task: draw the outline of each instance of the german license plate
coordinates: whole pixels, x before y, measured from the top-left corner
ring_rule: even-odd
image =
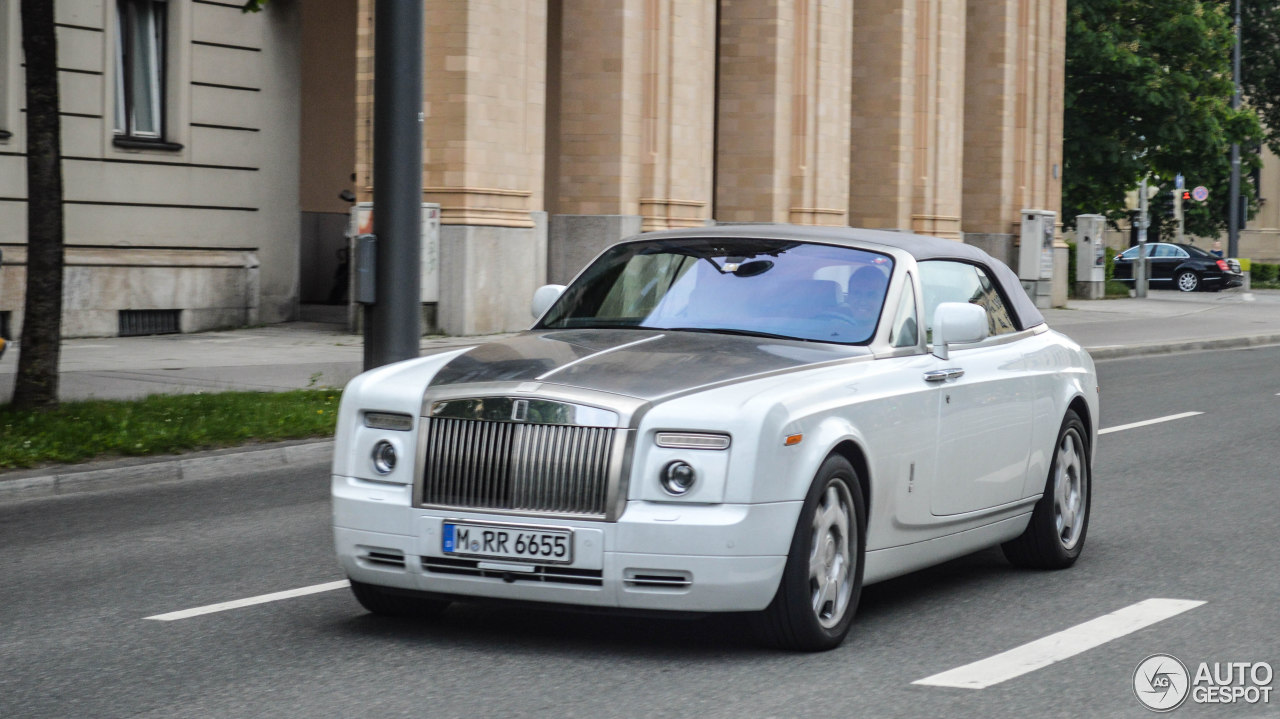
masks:
[[[442,550],[445,555],[473,557],[543,563],[572,563],[572,529],[549,529],[526,526],[445,522],[443,526]]]

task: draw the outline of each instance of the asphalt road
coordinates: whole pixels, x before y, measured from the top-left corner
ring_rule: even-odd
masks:
[[[753,646],[731,619],[688,621],[624,618],[457,604],[433,625],[384,620],[366,614],[344,588],[170,621],[148,620],[154,615],[341,580],[330,545],[326,467],[280,470],[249,476],[0,503],[0,717],[470,717],[1067,717],[1150,716],[1132,694],[1133,670],[1151,653],[1170,652],[1193,669],[1200,662],[1267,661],[1280,668],[1280,580],[1274,568],[1280,417],[1280,347],[1100,362],[1105,429],[1194,411],[1202,414],[1107,433],[1099,442],[1091,526],[1084,556],[1072,570],[1049,573],[1014,570],[993,550],[867,589],[850,639],[836,651],[810,655],[770,652]],[[1205,604],[1042,668],[980,690],[914,685],[917,680],[983,659],[1151,598],[1195,600]],[[1174,715],[1223,717],[1277,715],[1280,696],[1267,705],[1183,705]]]

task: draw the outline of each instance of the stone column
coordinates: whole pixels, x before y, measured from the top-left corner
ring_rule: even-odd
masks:
[[[960,240],[961,184],[964,121],[965,11],[964,0],[859,0],[855,5],[853,64],[853,113],[851,165],[850,223],[858,226],[902,229]]]
[[[966,241],[980,246],[1006,262],[1013,262],[1022,208],[1045,209],[1060,213],[1066,0],[968,0],[965,102],[964,229]],[[1063,287],[1061,301],[1065,303],[1065,281]],[[1065,264],[1065,245],[1061,253]]]
[[[717,138],[717,219],[724,221],[783,221],[801,224],[844,225],[847,219],[850,83],[850,49],[853,33],[851,4],[834,0],[751,1],[723,3],[721,13],[719,116],[719,134]]]
[[[554,200],[551,223],[550,275],[554,281],[567,281],[590,259],[617,240],[640,231],[704,225],[709,218],[712,158],[715,10],[713,3],[690,3],[673,0],[562,0],[559,9],[559,76],[549,82],[560,110],[552,146],[557,148]]]
[[[854,3],[849,214],[849,224],[858,227],[910,230],[912,226],[915,160],[916,52],[917,0],[858,0]]]
[[[534,290],[546,280],[546,231],[543,198],[546,38],[546,0],[426,0],[424,104],[424,201],[441,205],[439,324],[446,334],[478,334],[523,329],[530,324],[528,305]],[[371,140],[368,121],[371,65],[364,58],[371,34],[361,27],[361,61],[356,78],[363,102],[358,109],[359,148],[356,167],[367,188]]]
[[[964,116],[965,6],[963,0],[921,0],[917,5],[916,26],[916,65],[914,182],[912,229],[916,232],[960,240],[960,228]]]

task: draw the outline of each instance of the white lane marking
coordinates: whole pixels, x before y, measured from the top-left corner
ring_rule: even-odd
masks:
[[[341,580],[333,582],[305,587],[219,603],[147,617],[146,619],[162,621],[172,621],[249,606],[345,588],[349,586],[349,580]]]
[[[1203,414],[1203,412],[1191,411],[1132,423],[1103,429],[1098,430],[1099,435],[1136,428],[1179,419],[1195,416]]]
[[[1204,604],[1205,601],[1152,598],[982,660],[915,681],[913,684],[945,687],[982,689],[1042,668],[1071,657]]]

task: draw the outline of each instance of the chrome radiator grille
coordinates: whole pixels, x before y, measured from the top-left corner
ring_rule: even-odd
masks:
[[[563,513],[605,516],[607,506],[610,462],[615,431],[610,428],[538,424],[431,417],[425,419],[425,450],[421,500],[423,504],[536,513]]]

